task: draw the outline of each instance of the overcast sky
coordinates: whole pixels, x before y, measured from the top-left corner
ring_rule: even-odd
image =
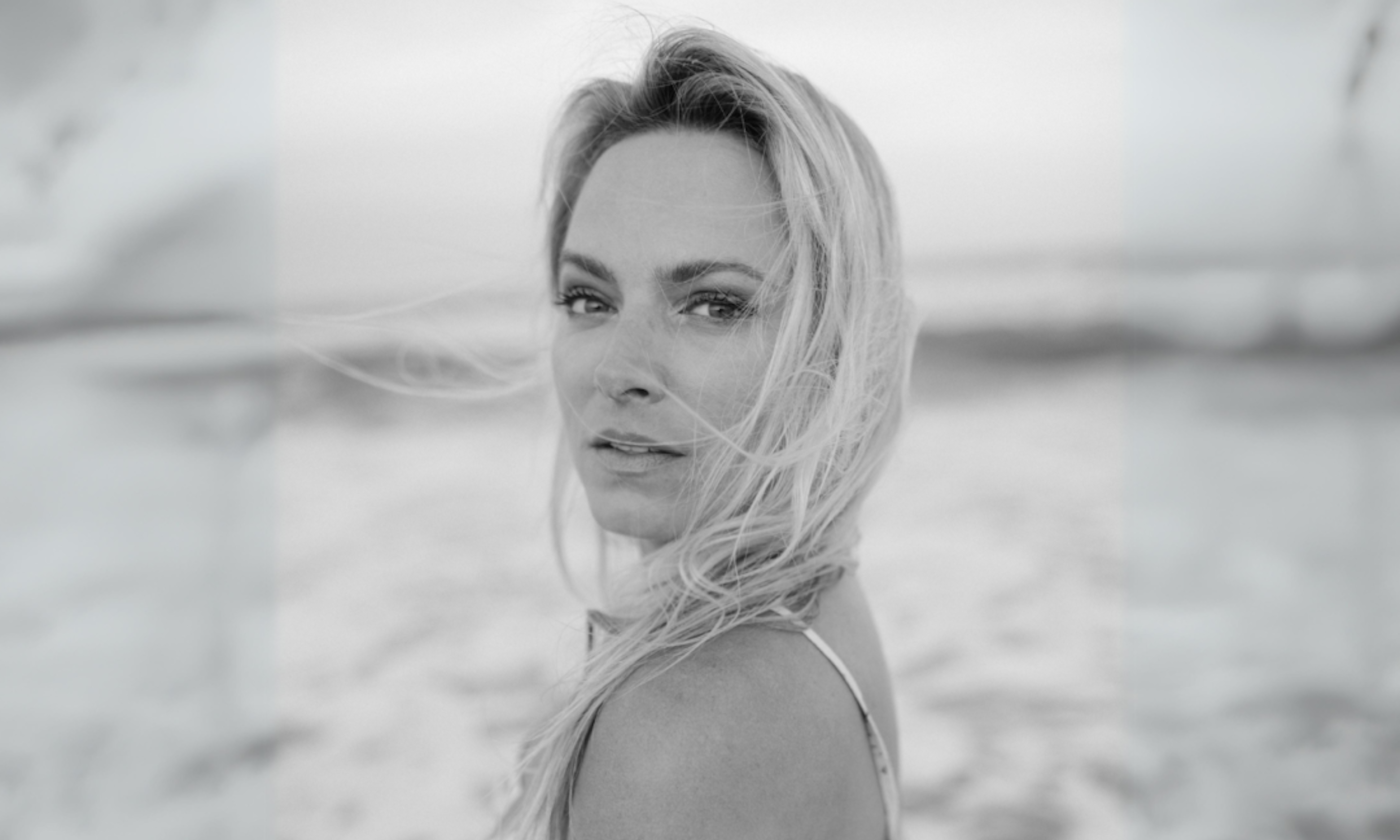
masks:
[[[1333,184],[1344,82],[1370,4],[1321,2],[1125,4],[1114,0],[884,0],[864,3],[702,0],[684,3],[637,2],[632,8],[666,21],[683,15],[710,22],[809,76],[866,129],[894,177],[910,260],[1015,253],[1104,253],[1128,239],[1149,239],[1156,250],[1222,252],[1275,247],[1360,200]],[[440,0],[387,3],[362,0],[293,0],[278,6],[279,171],[286,231],[280,255],[291,288],[311,293],[324,282],[380,284],[395,273],[433,283],[471,271],[528,273],[540,234],[534,205],[542,146],[549,118],[568,88],[589,75],[625,73],[646,39],[647,21],[634,11],[603,2],[468,3]],[[1395,49],[1374,61],[1366,120],[1376,151],[1364,177],[1393,199],[1397,139],[1400,96]]]
[[[627,74],[647,39],[649,19],[707,21],[803,73],[850,113],[871,138],[894,178],[909,263],[1009,255],[1097,255],[1123,249],[1186,255],[1264,254],[1314,240],[1325,249],[1367,230],[1400,230],[1400,13],[1394,13],[1356,108],[1344,110],[1342,93],[1368,18],[1392,0],[994,0],[706,0],[619,4],[595,0],[275,0],[264,17],[257,2],[224,3],[206,26],[161,37],[191,42],[192,56],[149,71],[103,106],[47,200],[52,242],[31,236],[21,247],[60,267],[22,273],[31,286],[70,272],[58,264],[107,230],[155,216],[226,171],[270,159],[275,177],[278,283],[284,305],[400,300],[470,280],[538,276],[540,221],[535,205],[546,126],[566,93],[587,76]],[[68,60],[10,20],[10,47],[33,42],[34,67],[55,65],[58,80],[16,113],[5,143],[44,139],[42,109],[73,98],[104,73],[117,79],[123,50],[151,52],[131,23],[146,7],[135,0],[34,0],[29,9],[88,9]],[[0,212],[11,229],[36,228],[21,189],[0,181]],[[271,90],[275,107],[261,110],[255,99]],[[271,155],[247,149],[269,135]],[[1342,156],[1349,124],[1355,155]]]
[[[327,277],[410,270],[424,277],[456,273],[462,265],[486,271],[517,270],[538,252],[539,224],[534,205],[547,124],[567,90],[589,75],[626,73],[646,39],[647,20],[609,3],[470,4],[433,0],[402,4],[339,1],[286,3],[279,24],[279,173],[289,238],[280,256],[291,282],[317,284]],[[1123,24],[1118,4],[1099,0],[1012,2],[711,2],[635,5],[663,21],[682,16],[708,21],[805,74],[854,117],[872,139],[893,176],[911,255],[1108,247],[1122,236]]]

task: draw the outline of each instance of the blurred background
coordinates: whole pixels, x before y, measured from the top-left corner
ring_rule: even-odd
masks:
[[[903,745],[907,837],[991,840],[1094,838],[1400,838],[1400,16],[1391,0],[893,2],[467,3],[456,0],[0,0],[0,837],[477,838],[489,829],[520,741],[582,653],[582,609],[555,569],[544,524],[554,418],[545,386],[498,387],[494,372],[524,373],[548,335],[537,191],[544,140],[555,107],[580,79],[627,72],[656,22],[706,20],[804,73],[865,128],[891,172],[903,220],[907,275],[921,318],[909,426],[865,514],[862,570],[894,671]]]

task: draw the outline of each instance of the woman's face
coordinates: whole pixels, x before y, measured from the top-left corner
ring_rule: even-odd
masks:
[[[783,242],[780,218],[761,158],[736,137],[695,131],[666,131],[633,136],[618,143],[600,156],[578,196],[561,253],[556,294],[563,313],[553,344],[553,372],[565,426],[565,444],[586,492],[593,516],[605,529],[639,539],[650,549],[681,534],[694,511],[696,467],[723,445],[705,427],[728,429],[750,408],[772,351],[778,313],[750,308],[758,290],[776,264]]]

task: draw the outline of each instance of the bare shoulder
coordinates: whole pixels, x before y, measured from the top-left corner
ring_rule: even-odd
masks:
[[[840,678],[799,633],[748,627],[725,633],[664,673],[632,677],[601,709],[583,757],[571,810],[571,836],[578,838],[803,838],[879,836],[878,790],[872,800],[867,785],[873,781],[862,725]],[[870,835],[871,801],[875,802],[875,833]]]

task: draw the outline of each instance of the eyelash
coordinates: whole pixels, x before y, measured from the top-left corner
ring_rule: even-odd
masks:
[[[734,314],[726,317],[702,316],[711,320],[720,321],[737,321],[752,315],[752,307],[750,302],[741,296],[714,290],[705,290],[693,294],[687,298],[683,312],[689,313],[690,309],[703,304],[719,304],[730,307],[734,310]],[[575,316],[600,314],[595,312],[579,312],[574,310],[573,305],[579,301],[587,301],[606,306],[610,306],[604,297],[591,289],[580,286],[570,286],[555,296],[554,304],[564,309],[567,316]]]
[[[720,304],[730,307],[735,311],[731,317],[717,318],[710,316],[713,320],[730,321],[737,321],[752,315],[751,302],[740,296],[724,292],[712,290],[705,290],[690,296],[686,303],[687,311],[699,304]]]
[[[566,315],[572,316],[595,313],[575,312],[572,304],[581,300],[596,302],[605,306],[608,305],[604,299],[595,292],[584,287],[573,286],[565,289],[556,295],[554,303],[565,310]]]

